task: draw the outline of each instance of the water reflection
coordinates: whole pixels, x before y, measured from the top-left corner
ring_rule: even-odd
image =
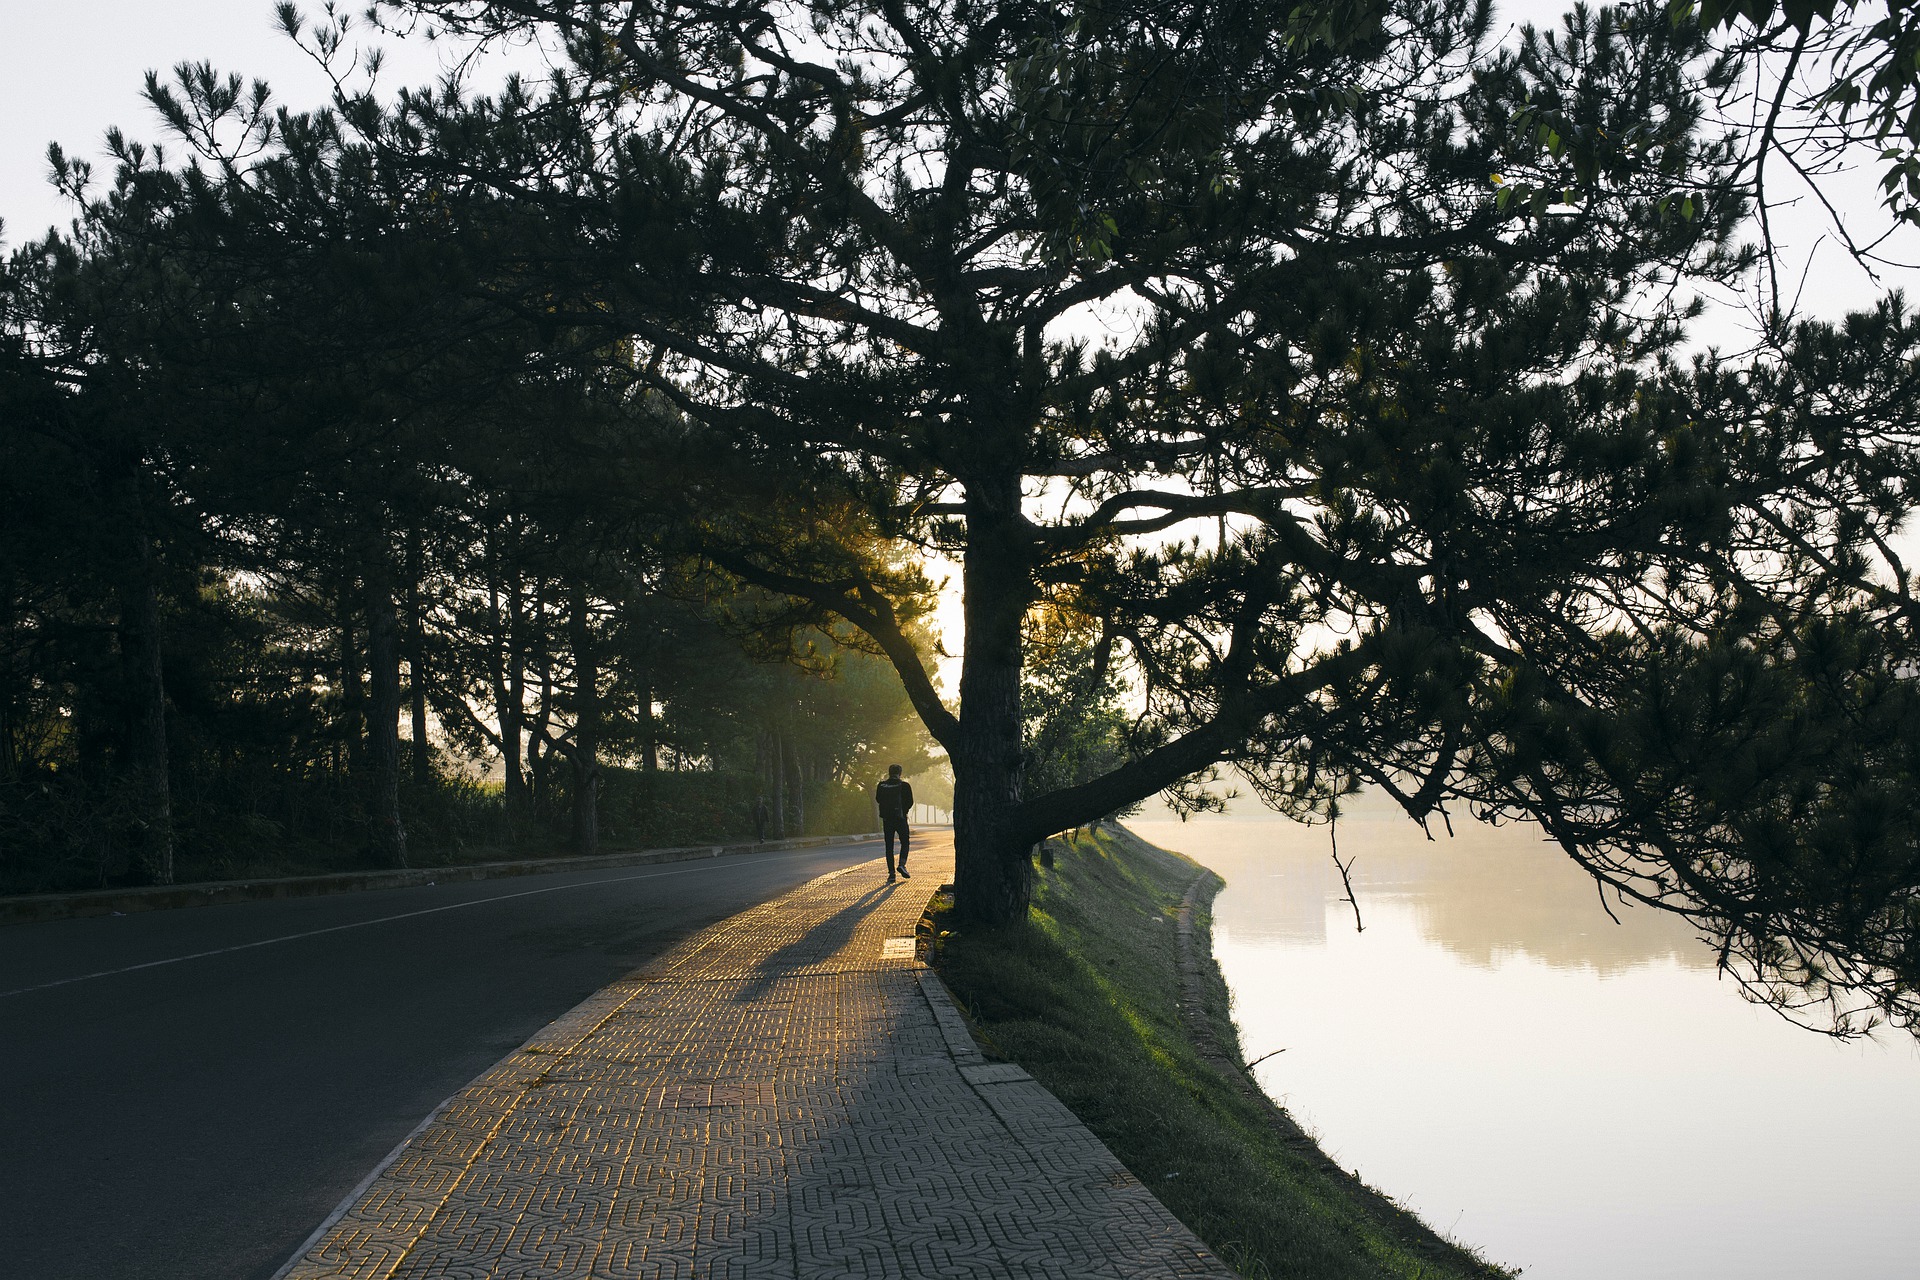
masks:
[[[1216,906],[1216,952],[1228,979],[1248,1056],[1286,1049],[1258,1069],[1262,1084],[1319,1134],[1331,1154],[1433,1222],[1537,1280],[1598,1280],[1602,1277],[1884,1278],[1920,1276],[1908,1226],[1920,1180],[1920,1056],[1909,1038],[1843,1046],[1788,1026],[1716,978],[1710,952],[1680,920],[1640,907],[1610,922],[1589,879],[1531,830],[1456,824],[1458,839],[1429,841],[1388,806],[1368,800],[1342,819],[1339,836],[1368,928],[1357,934],[1328,853],[1327,832],[1255,816],[1129,822],[1143,836],[1196,857],[1229,880]]]
[[[1614,921],[1599,904],[1595,884],[1529,824],[1493,827],[1457,817],[1454,838],[1436,821],[1428,841],[1390,801],[1365,794],[1352,800],[1337,829],[1341,857],[1354,859],[1351,875],[1364,917],[1371,907],[1410,903],[1421,935],[1467,962],[1487,968],[1516,953],[1555,967],[1583,967],[1610,974],[1660,959],[1691,968],[1712,967],[1713,957],[1686,923],[1671,915],[1610,898]],[[1244,859],[1225,907],[1232,912],[1231,926],[1249,937],[1323,944],[1329,927],[1352,929],[1352,918],[1326,909],[1344,898],[1325,828],[1306,829],[1259,814],[1205,820],[1207,827],[1234,822],[1233,858]]]

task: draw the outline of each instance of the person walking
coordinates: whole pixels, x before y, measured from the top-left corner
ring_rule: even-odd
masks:
[[[875,791],[875,802],[882,825],[888,871],[887,880],[892,883],[896,877],[894,843],[897,834],[899,844],[897,871],[899,878],[910,879],[907,869],[909,842],[908,816],[913,804],[912,788],[902,777],[902,765],[889,765],[888,777],[878,784]]]

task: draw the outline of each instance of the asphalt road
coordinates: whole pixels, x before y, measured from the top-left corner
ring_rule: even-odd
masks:
[[[873,843],[659,865],[0,927],[0,1276],[25,1280],[267,1280],[348,1192],[441,1101],[577,1002],[687,934],[828,871],[878,856]]]

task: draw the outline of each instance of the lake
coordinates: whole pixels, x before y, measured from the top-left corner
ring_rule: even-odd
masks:
[[[1492,828],[1456,817],[1454,839],[1436,822],[1433,843],[1386,801],[1359,796],[1338,824],[1340,856],[1349,857],[1365,932],[1357,932],[1322,827],[1305,828],[1260,811],[1178,821],[1156,809],[1126,824],[1146,839],[1196,858],[1228,881],[1215,906],[1215,952],[1233,994],[1246,1059],[1284,1049],[1255,1068],[1257,1078],[1336,1159],[1446,1233],[1534,1280],[1738,1277],[1742,1280],[1913,1280],[1920,1266],[1920,1050],[1901,1031],[1847,1044],[1790,1025],[1716,974],[1710,950],[1683,921],[1647,908],[1602,910],[1592,882],[1531,826]]]

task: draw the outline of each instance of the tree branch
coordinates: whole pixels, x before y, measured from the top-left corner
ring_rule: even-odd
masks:
[[[891,601],[873,585],[862,580],[823,582],[769,569],[736,552],[707,549],[708,558],[742,580],[776,593],[803,599],[832,611],[867,634],[881,649],[898,672],[912,705],[935,740],[950,753],[956,750],[960,721],[943,703],[917,649],[901,629]]]

